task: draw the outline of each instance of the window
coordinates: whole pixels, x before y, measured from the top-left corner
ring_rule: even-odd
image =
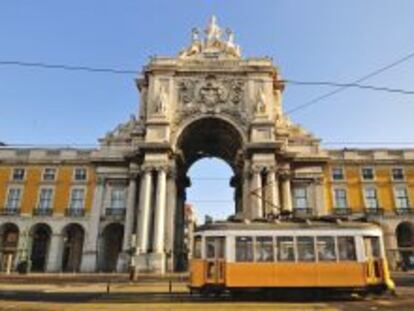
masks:
[[[249,262],[253,261],[253,241],[252,237],[236,237],[236,262]]]
[[[270,237],[264,236],[266,237],[257,237],[256,240],[256,261],[261,262],[273,262],[274,260],[273,239],[274,238]]]
[[[395,195],[395,199],[396,207],[400,209],[408,209],[409,207],[409,202],[408,193],[406,187],[396,187],[394,190]]]
[[[14,181],[20,181],[24,180],[25,174],[25,169],[21,168],[16,168],[13,170],[12,179]]]
[[[362,176],[363,180],[373,180],[374,178],[374,172],[373,168],[362,168]]]
[[[86,181],[87,179],[87,172],[85,168],[75,168],[74,175],[74,180],[77,181]]]
[[[55,180],[56,170],[55,168],[45,168],[43,172],[43,176],[42,177],[43,181],[53,181]]]
[[[392,171],[392,179],[395,181],[403,181],[404,179],[404,170],[401,168],[393,168]]]
[[[344,173],[343,168],[337,167],[332,169],[332,179],[335,180],[344,180]]]
[[[38,209],[51,209],[52,207],[53,188],[42,188],[40,191],[40,195],[39,200]]]
[[[123,188],[113,188],[111,192],[110,208],[119,209],[125,209],[126,207],[125,193],[125,189]]]
[[[345,189],[339,188],[335,188],[334,191],[335,207],[338,208],[344,208],[344,209],[348,207],[347,204],[347,194]]]
[[[193,254],[193,258],[198,259],[199,259],[203,256],[201,254],[202,246],[202,240],[201,236],[196,236],[194,239],[194,245]]]
[[[355,242],[354,237],[350,236],[344,236],[342,237],[338,237],[337,240],[338,244],[339,260],[342,261],[355,261],[356,259],[356,255]]]
[[[380,238],[371,236],[372,237],[364,237],[364,241],[365,251],[366,257],[371,258],[379,258],[380,256],[380,244],[379,239]]]
[[[334,237],[330,237],[326,236],[327,237],[317,237],[316,243],[317,247],[318,260],[321,261],[336,261],[336,254],[335,241]]]
[[[206,240],[206,258],[209,259],[214,259],[216,255],[215,254],[216,247],[215,246],[215,238],[213,237],[207,237]]]
[[[21,188],[10,188],[8,194],[6,206],[7,209],[18,209],[20,206],[20,201],[22,190]]]
[[[293,237],[283,236],[277,237],[278,262],[279,261],[295,261],[294,241]]]
[[[376,209],[380,206],[378,206],[377,193],[376,188],[371,188],[365,188],[364,191],[365,198],[366,208],[371,209]]]
[[[83,209],[84,207],[85,190],[81,188],[76,188],[71,190],[71,199],[69,208],[72,209]]]
[[[312,237],[301,236],[297,238],[298,261],[314,261],[315,259],[315,251],[314,238]]]
[[[298,209],[304,209],[308,208],[307,199],[307,192],[305,187],[296,187],[298,188],[294,188],[294,207]]]

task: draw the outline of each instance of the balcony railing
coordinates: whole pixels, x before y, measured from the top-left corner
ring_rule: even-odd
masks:
[[[15,216],[20,215],[20,208],[17,208],[5,207],[1,209],[0,210],[0,215],[3,216]]]
[[[83,208],[68,208],[65,210],[65,214],[66,216],[75,217],[83,217],[85,214],[85,209]]]
[[[395,213],[398,215],[410,215],[414,213],[414,211],[411,207],[407,207],[405,208],[397,208],[395,209]]]
[[[108,216],[125,216],[126,212],[126,208],[106,208],[105,211],[105,215]]]
[[[293,215],[296,217],[309,217],[313,216],[313,209],[311,208],[294,208],[293,211]]]
[[[352,209],[350,208],[339,208],[337,207],[333,209],[333,214],[339,216],[344,216],[351,215],[352,213]]]
[[[53,209],[51,208],[35,208],[33,211],[33,216],[52,216],[53,214]]]
[[[365,208],[365,210],[364,211],[366,215],[369,215],[380,216],[384,215],[384,209],[382,208]]]

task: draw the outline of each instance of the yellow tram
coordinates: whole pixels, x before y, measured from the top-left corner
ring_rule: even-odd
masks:
[[[373,224],[358,222],[338,222],[315,221],[301,222],[286,221],[282,222],[255,222],[251,223],[219,222],[203,225],[196,230],[194,238],[193,258],[190,263],[190,289],[203,294],[220,293],[224,291],[237,292],[245,290],[293,289],[298,288],[338,289],[349,291],[370,291],[381,292],[387,289],[394,290],[394,284],[390,277],[385,253],[381,228]]]

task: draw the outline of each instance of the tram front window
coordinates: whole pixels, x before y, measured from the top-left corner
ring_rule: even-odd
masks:
[[[302,237],[297,237],[298,258],[299,261],[315,261],[315,257],[314,238],[312,237],[300,236]]]
[[[209,259],[214,259],[215,257],[215,238],[211,237],[207,237],[206,240],[206,258]]]
[[[198,259],[200,259],[202,257],[201,254],[202,242],[202,238],[199,236],[198,236],[194,238],[194,249],[193,258]]]

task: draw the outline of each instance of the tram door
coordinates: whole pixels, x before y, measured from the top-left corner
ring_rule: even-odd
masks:
[[[206,266],[207,264],[206,271],[206,283],[213,284],[223,284],[224,282],[225,253],[225,237],[206,237]]]
[[[380,281],[382,276],[381,261],[380,242],[378,237],[364,237],[364,244],[365,252],[367,263],[367,267],[366,274],[368,284],[376,283]]]

